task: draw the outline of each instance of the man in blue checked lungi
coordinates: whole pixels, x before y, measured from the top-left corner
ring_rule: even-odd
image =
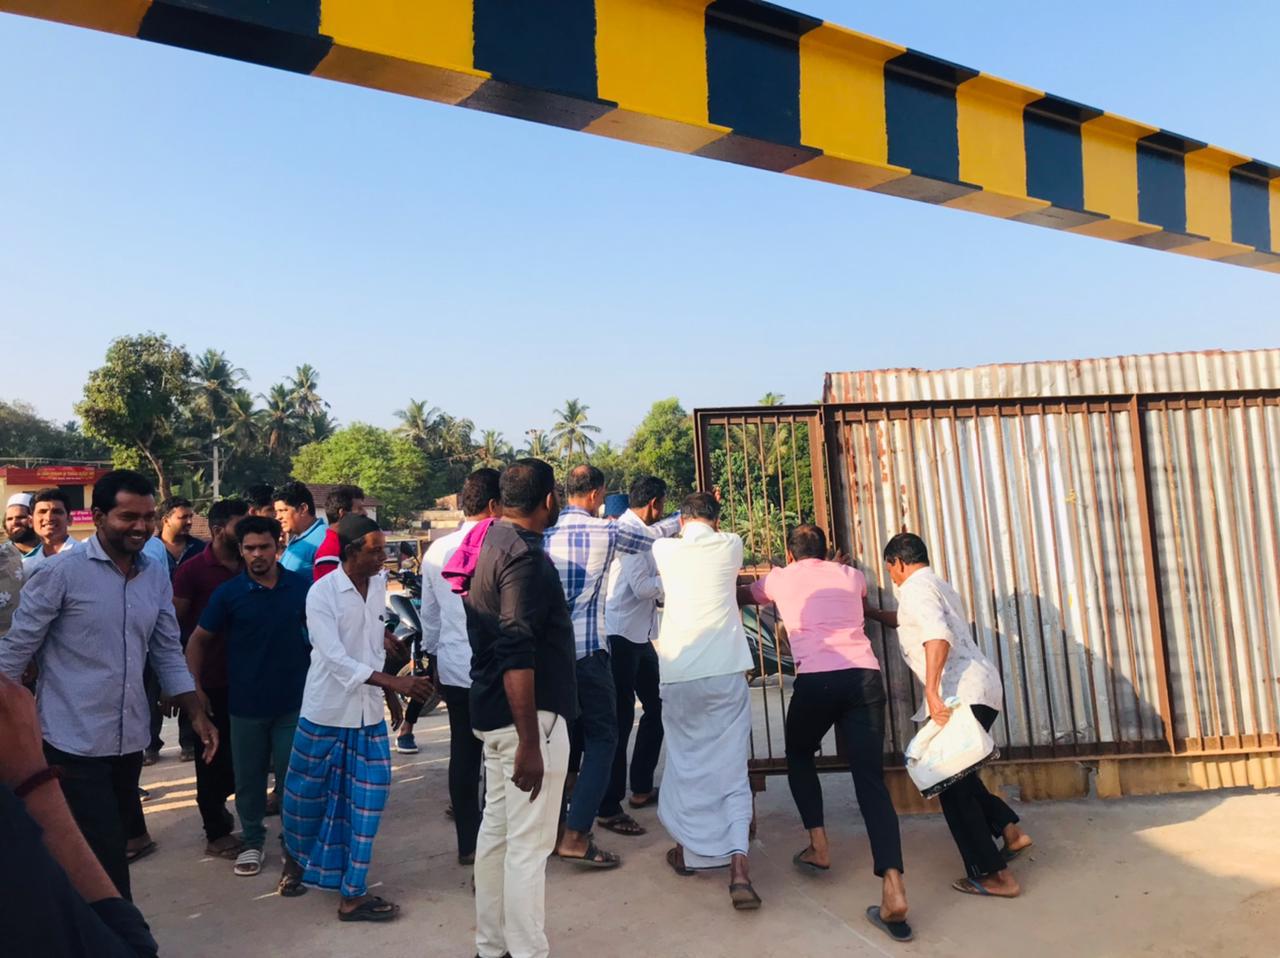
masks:
[[[382,690],[389,689],[422,701],[430,692],[430,681],[422,677],[397,677],[381,671],[386,654],[384,616],[386,584],[382,573],[385,539],[375,522],[362,515],[348,514],[336,526],[342,553],[341,568],[317,582],[307,595],[307,625],[312,646],[311,661],[285,783],[283,809],[284,868],[278,890],[285,898],[304,893],[306,885],[341,891],[338,918],[343,921],[386,921],[397,916],[400,906],[366,892],[373,843],[389,793],[391,769]]]

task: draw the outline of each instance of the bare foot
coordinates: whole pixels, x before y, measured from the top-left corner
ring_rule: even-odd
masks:
[[[989,896],[1007,898],[1014,898],[1020,895],[1020,887],[1008,869],[1004,869],[991,875],[976,879],[965,878],[959,879],[953,885],[957,890],[971,894],[978,894],[972,887],[972,883],[976,883],[982,887]]]
[[[905,889],[905,883],[901,872],[894,869],[888,869],[885,873],[883,880],[882,899],[880,914],[883,921],[891,923],[905,921],[908,911],[908,904]]]
[[[1033,844],[1032,838],[1016,825],[1009,825],[1003,830],[1004,850],[1008,852],[1016,852],[1025,849]]]

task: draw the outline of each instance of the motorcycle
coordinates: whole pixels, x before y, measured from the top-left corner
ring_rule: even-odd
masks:
[[[422,631],[420,615],[422,581],[420,576],[408,570],[388,573],[388,578],[401,583],[401,591],[387,593],[387,627],[409,652],[409,658],[397,670],[399,676],[426,676],[433,681],[433,693],[421,706],[421,715],[428,715],[440,705],[442,697],[436,684],[436,666],[434,657],[424,652],[422,646]],[[396,715],[396,709],[392,709],[392,717],[396,726],[410,702],[408,698],[396,694],[400,715]]]

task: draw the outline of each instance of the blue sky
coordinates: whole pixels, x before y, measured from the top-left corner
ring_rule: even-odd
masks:
[[[818,398],[824,371],[899,366],[938,367],[1155,351],[1273,346],[1280,342],[1280,277],[1097,241],[308,78],[122,38],[0,14],[0,311],[8,345],[1,398],[27,400],[46,416],[65,419],[111,337],[153,328],[194,350],[223,348],[262,391],[304,361],[319,368],[323,393],[341,420],[393,425],[393,410],[418,397],[519,441],[527,428],[546,426],[565,397],[581,397],[608,439],[623,440],[653,400],[675,394],[687,407],[749,403],[770,389],[798,402]],[[1280,7],[1259,1],[1076,2],[1070,7],[998,0],[974,4],[801,1],[797,9],[955,61],[1267,160],[1280,161],[1274,74]]]

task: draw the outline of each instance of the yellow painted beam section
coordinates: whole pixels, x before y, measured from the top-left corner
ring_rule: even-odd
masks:
[[[334,47],[315,71],[315,75],[455,104],[472,94],[489,75],[473,68],[474,33],[472,0],[432,0],[428,4],[417,0],[323,0],[321,7],[321,32],[333,37]]]
[[[129,36],[136,35],[142,19],[151,4],[151,0],[6,0],[2,5],[4,10],[11,13]]]
[[[596,0],[596,54],[599,97],[618,103],[618,109],[587,126],[587,132],[691,153],[730,131],[708,122],[708,85],[706,69],[705,12],[710,0]]]
[[[884,76],[884,63],[905,52],[906,48],[830,24],[824,24],[802,36],[799,42],[801,142],[825,153],[787,172],[793,174],[866,189],[910,174],[908,170],[889,165]]]
[[[1273,252],[1280,252],[1280,179],[1273,179],[1269,185],[1269,202],[1271,234],[1271,248]]]
[[[1004,81],[982,74],[960,85],[956,91],[959,156],[959,176],[962,181],[983,187],[982,191],[955,198],[944,205],[1002,217],[1009,217],[1050,206],[1049,202],[1026,196],[1026,154],[1023,115],[1026,105],[1044,97],[1043,92]]]
[[[1231,167],[1247,161],[1246,157],[1238,156],[1210,147],[1189,153],[1185,159],[1187,210],[1187,232],[1230,244],[1232,235],[1230,186],[1229,171]]]
[[[1140,223],[1138,205],[1137,140],[1158,130],[1108,113],[1083,123],[1081,130],[1085,200],[1086,210],[1107,215],[1112,219],[1073,228],[1071,232],[1121,241],[1158,231],[1158,226]]]

